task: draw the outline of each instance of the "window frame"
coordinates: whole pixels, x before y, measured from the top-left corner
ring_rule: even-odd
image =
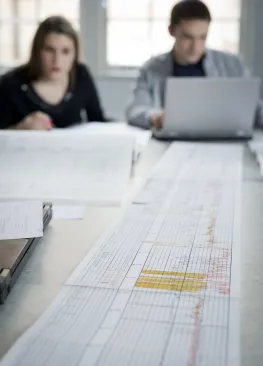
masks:
[[[137,77],[139,67],[127,66],[115,66],[107,64],[107,24],[108,20],[107,15],[107,0],[105,0],[100,5],[97,1],[98,7],[98,26],[100,38],[98,49],[98,62],[97,67],[95,72],[101,77],[124,78],[128,78],[128,79]],[[97,0],[90,0],[95,1]]]
[[[9,46],[13,48],[13,53],[16,59],[8,62],[0,59],[0,69],[3,69],[16,66],[20,64],[22,60],[19,60],[21,45],[19,41],[19,27],[22,25],[33,25],[37,27],[42,20],[40,16],[39,10],[42,0],[34,0],[36,11],[34,17],[30,17],[26,18],[19,17],[19,0],[7,0],[12,2],[12,13],[14,16],[13,18],[2,16],[0,16],[0,29],[2,25],[9,25],[14,27],[13,32],[14,32],[14,36],[13,40],[12,45]],[[77,21],[80,26],[80,13],[78,19],[69,19],[74,25]],[[78,1],[81,3],[81,0]]]
[[[97,24],[99,32],[99,40],[100,40],[98,48],[98,60],[97,64],[94,68],[96,74],[103,78],[111,77],[122,78],[132,78],[136,77],[138,73],[139,67],[133,66],[119,66],[109,65],[107,61],[107,24],[108,20],[107,13],[107,0],[102,0],[102,2],[94,0],[88,0],[91,1],[95,1],[98,5],[98,24]],[[231,22],[231,21],[235,22],[237,21],[239,25],[239,33],[238,52],[240,49],[240,32],[241,14],[241,10],[238,18],[225,18],[221,17],[211,21],[216,22],[223,22],[221,21]]]

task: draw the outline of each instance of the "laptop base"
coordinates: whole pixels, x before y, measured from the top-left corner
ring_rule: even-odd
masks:
[[[176,134],[171,132],[160,129],[153,128],[152,131],[152,137],[159,140],[166,141],[185,141],[208,142],[222,142],[226,141],[228,142],[243,141],[247,141],[251,139],[252,137],[252,133],[234,134],[235,133],[227,134],[220,134],[220,133],[212,135],[213,134],[197,134],[199,133],[194,134],[180,133]]]

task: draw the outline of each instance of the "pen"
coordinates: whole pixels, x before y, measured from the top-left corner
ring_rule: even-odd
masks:
[[[45,124],[47,124],[49,128],[49,130],[51,130],[53,126],[52,118],[49,116],[48,117],[45,121]]]

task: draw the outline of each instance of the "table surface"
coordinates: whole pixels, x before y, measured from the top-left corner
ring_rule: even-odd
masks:
[[[126,203],[121,207],[89,207],[86,212],[84,220],[56,221],[51,222],[44,235],[29,261],[15,286],[4,305],[0,307],[0,359],[15,341],[44,311],[58,293],[62,285],[98,238],[124,211],[134,193],[139,189],[143,182],[151,173],[153,167],[167,148],[168,143],[151,140],[149,145],[134,168],[130,185],[127,191]],[[241,311],[241,352],[242,366],[263,366],[263,358],[263,241],[263,183],[255,160],[246,147],[244,156],[242,189],[241,256],[241,286],[242,290]]]

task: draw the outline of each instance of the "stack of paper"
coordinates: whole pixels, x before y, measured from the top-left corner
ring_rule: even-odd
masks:
[[[102,136],[82,134],[71,134],[58,131],[53,133],[30,132],[32,133],[21,132],[6,134],[0,134],[0,169],[1,173],[0,188],[0,199],[36,199],[45,202],[79,204],[121,204],[131,173],[134,138],[130,136]]]
[[[43,236],[43,208],[41,202],[26,202],[0,202],[0,240],[18,239],[25,238],[30,238],[39,237]]]

